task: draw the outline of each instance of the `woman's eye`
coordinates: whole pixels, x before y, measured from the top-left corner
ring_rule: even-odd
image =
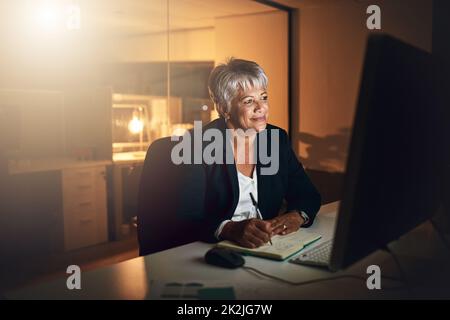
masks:
[[[268,100],[268,96],[263,96],[262,95],[261,100],[265,101]]]
[[[249,100],[244,100],[244,104],[247,105],[249,105],[253,103],[253,100],[251,99],[247,99]]]

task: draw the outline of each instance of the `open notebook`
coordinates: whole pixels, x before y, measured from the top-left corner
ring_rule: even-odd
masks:
[[[298,252],[308,245],[320,239],[322,235],[307,232],[303,229],[301,229],[296,232],[283,236],[277,235],[271,238],[273,245],[267,244],[255,249],[242,247],[229,241],[222,241],[217,244],[218,247],[226,248],[243,253],[277,260],[284,260]]]

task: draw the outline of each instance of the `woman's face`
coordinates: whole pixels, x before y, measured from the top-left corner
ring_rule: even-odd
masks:
[[[251,88],[247,90],[242,90],[238,96],[233,100],[230,113],[230,121],[233,128],[237,129],[239,128],[244,130],[253,129],[259,132],[265,129],[267,124],[268,112],[269,107],[268,102],[268,95],[266,89],[262,88]]]

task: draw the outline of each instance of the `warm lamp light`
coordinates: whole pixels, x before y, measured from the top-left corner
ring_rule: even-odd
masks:
[[[36,3],[36,5],[32,7],[32,18],[36,29],[50,33],[55,33],[63,31],[64,29],[71,30],[78,30],[81,26],[81,9],[79,5],[73,4],[68,4],[64,5],[53,2],[48,3]]]
[[[129,122],[128,127],[129,131],[134,134],[137,134],[142,132],[144,127],[144,125],[143,121],[138,118],[137,116],[133,116],[132,120]]]
[[[47,31],[56,31],[59,23],[58,19],[59,20],[61,15],[57,7],[48,5],[47,5],[36,8],[35,20],[38,27]]]

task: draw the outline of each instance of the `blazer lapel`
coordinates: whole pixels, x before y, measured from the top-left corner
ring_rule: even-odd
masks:
[[[234,162],[234,157],[232,163],[226,163],[226,152],[227,148],[226,147],[228,143],[229,149],[227,150],[231,150],[232,145],[228,138],[226,134],[226,125],[224,119],[217,119],[218,123],[217,127],[221,131],[224,138],[223,150],[224,160],[224,164],[228,178],[228,181],[232,191],[232,201],[229,213],[227,213],[229,217],[227,218],[231,218],[238,204],[239,198],[239,185],[236,166]]]
[[[263,219],[271,218],[268,215],[269,201],[271,196],[272,176],[268,175],[261,175],[261,167],[266,166],[261,163],[259,153],[261,141],[260,142],[261,136],[258,132],[256,143],[257,148],[258,149],[254,150],[258,152],[257,157],[257,161],[256,165],[258,184],[257,183],[258,193],[258,198],[257,200]],[[266,129],[267,139],[267,150],[271,151],[270,141],[269,130]]]

